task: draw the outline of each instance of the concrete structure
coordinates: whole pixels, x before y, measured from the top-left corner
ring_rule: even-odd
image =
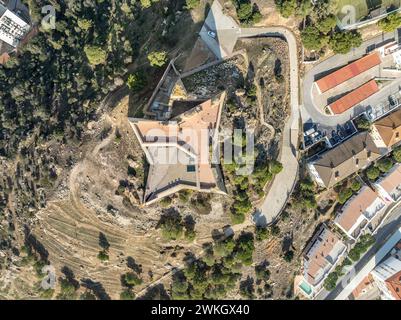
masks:
[[[362,132],[353,136],[352,137],[336,147],[318,156],[309,163],[308,166],[309,171],[313,179],[322,187],[330,188],[344,179],[358,171],[366,168],[374,161],[381,156],[381,152],[374,142],[372,138],[368,132]]]
[[[375,282],[381,293],[382,300],[401,300],[401,243],[398,243],[390,253],[390,257],[386,259],[377,266],[374,269],[371,274]]]
[[[221,193],[225,194],[224,182],[218,165],[211,164],[211,156],[210,141],[215,148],[222,109],[226,94],[223,93],[168,121],[159,121],[129,118],[130,123],[150,165],[143,201],[146,206],[183,189],[191,189],[196,191]]]
[[[21,40],[26,35],[30,28],[29,24],[16,14],[0,3],[0,40],[5,42],[13,47],[17,47]]]
[[[334,222],[338,227],[352,239],[357,240],[369,228],[372,232],[375,228],[370,223],[379,215],[386,210],[386,204],[370,187],[364,186],[357,195],[348,200],[336,217]]]
[[[303,268],[303,275],[304,281],[300,281],[300,286],[301,292],[309,298],[315,295],[323,285],[324,280],[340,261],[346,252],[346,246],[335,233],[332,232],[326,225],[322,225],[308,244],[304,251]]]

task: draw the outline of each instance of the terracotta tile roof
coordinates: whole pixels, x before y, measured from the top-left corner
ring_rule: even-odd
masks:
[[[397,110],[399,111],[394,112],[387,116],[375,122],[374,125],[377,130],[382,138],[387,147],[390,147],[399,142],[401,137],[401,109]]]
[[[130,119],[130,123],[150,164],[144,200],[145,203],[151,202],[164,196],[169,193],[176,192],[179,188],[183,189],[187,187],[198,190],[211,190],[222,191],[220,180],[210,162],[209,136],[213,129],[218,130],[222,108],[226,95],[225,91],[223,93],[183,113],[169,121],[159,121],[143,119]]]
[[[380,156],[380,152],[368,132],[362,132],[353,136],[336,147],[321,155],[319,157],[313,164],[324,184],[328,189],[337,183],[361,169],[365,167]]]
[[[352,228],[363,213],[379,196],[369,187],[365,186],[357,195],[349,200],[345,205],[342,212],[336,217],[335,222],[341,226],[345,230],[348,232]]]
[[[357,299],[363,294],[363,291],[371,286],[374,280],[373,279],[373,278],[370,273],[369,275],[365,277],[357,287],[353,290],[352,294],[356,300]]]
[[[324,77],[316,82],[321,92],[323,93],[345,82],[350,79],[355,77],[360,74],[380,64],[381,60],[379,53],[375,52],[360,59]]]
[[[386,280],[386,284],[392,295],[396,300],[401,300],[401,271],[398,272],[391,277]]]
[[[324,224],[314,236],[308,245],[306,250],[304,254],[304,271],[305,277],[310,284],[315,285],[317,284],[319,273],[326,269],[331,267],[332,262],[327,258],[337,244],[342,243],[338,236],[325,226],[325,225]]]
[[[359,103],[365,100],[372,95],[378,92],[379,88],[375,80],[371,80],[358,88],[347,94],[341,98],[329,105],[329,107],[334,114],[340,114],[353,107]]]

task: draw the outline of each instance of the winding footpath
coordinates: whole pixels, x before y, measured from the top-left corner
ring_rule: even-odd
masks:
[[[283,131],[282,142],[279,159],[278,159],[283,165],[283,171],[275,177],[268,193],[264,199],[261,205],[256,211],[254,215],[254,221],[257,225],[264,226],[275,221],[284,208],[293,189],[297,179],[299,165],[298,160],[298,148],[300,120],[299,97],[299,77],[298,54],[297,42],[293,33],[288,29],[281,27],[269,27],[267,28],[246,28],[240,29],[239,38],[277,37],[286,39],[289,49],[290,71],[290,96],[291,114],[286,123]]]

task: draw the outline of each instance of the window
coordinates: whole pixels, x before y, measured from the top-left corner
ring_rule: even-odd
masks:
[[[196,170],[196,169],[195,165],[187,165],[187,172],[195,172]]]

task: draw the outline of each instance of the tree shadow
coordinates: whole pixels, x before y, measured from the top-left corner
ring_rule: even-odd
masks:
[[[65,277],[68,281],[68,282],[72,284],[76,290],[79,289],[80,286],[79,281],[76,280],[74,273],[68,266],[64,266],[61,270]]]
[[[129,256],[128,258],[127,256],[127,266],[131,269],[136,273],[139,275],[140,274],[143,272],[142,265],[136,263],[135,259],[133,257]]]
[[[100,300],[111,300],[110,296],[108,295],[103,286],[100,282],[94,282],[93,280],[89,279],[81,279],[82,286],[92,291],[95,296]]]
[[[187,230],[192,231],[195,229],[196,222],[195,222],[194,218],[190,215],[186,215],[184,218],[184,225]]]
[[[167,292],[163,284],[158,284],[156,285],[151,287],[147,289],[145,293],[136,300],[170,300],[170,297]]]
[[[25,242],[25,246],[38,253],[42,261],[48,262],[49,253],[42,243],[32,234],[30,229],[29,227],[25,225],[24,228]]]
[[[99,246],[103,248],[104,250],[108,250],[110,246],[110,245],[105,234],[101,232],[99,232]]]

